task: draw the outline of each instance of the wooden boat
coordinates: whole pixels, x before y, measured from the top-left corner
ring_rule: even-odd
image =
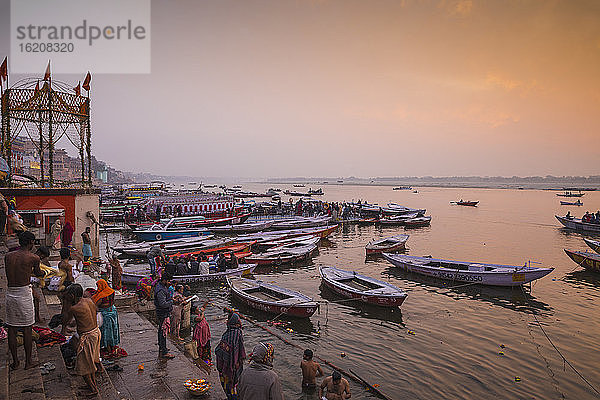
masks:
[[[296,237],[300,236],[313,235],[318,236],[322,239],[327,237],[337,229],[338,225],[330,225],[332,226],[322,227],[307,228],[269,232],[258,233],[238,236],[237,240],[243,241],[256,240],[259,244],[265,242],[276,240]]]
[[[374,241],[369,242],[365,247],[366,251],[366,255],[371,255],[380,254],[383,252],[387,252],[389,253],[406,249],[405,248],[405,244],[408,239],[409,235],[399,235],[385,238]]]
[[[132,230],[133,234],[137,237],[137,239],[144,242],[165,240],[170,239],[177,239],[195,237],[207,235],[210,235],[210,231],[205,228],[173,230],[166,230],[159,227],[161,226],[156,226],[146,230]]]
[[[407,293],[395,286],[390,284],[352,271],[348,271],[332,267],[320,266],[319,271],[322,280],[322,284],[334,292],[344,297],[359,300],[365,303],[381,306],[390,307],[400,306],[407,297]]]
[[[393,265],[409,272],[413,272],[432,277],[459,282],[476,283],[495,286],[516,286],[524,284],[543,277],[553,271],[555,268],[545,268],[526,266],[502,265],[498,264],[478,263],[421,257],[396,254],[383,253],[384,258],[393,264]]]
[[[411,219],[409,219],[404,222],[404,226],[407,228],[413,228],[420,227],[429,226],[431,221],[432,216],[424,216],[420,217],[416,217]]]
[[[564,249],[565,253],[577,264],[591,271],[600,272],[600,254],[584,251],[572,251]]]
[[[405,225],[406,221],[414,219],[418,217],[418,213],[412,213],[410,214],[406,214],[383,218],[377,221],[376,224],[378,224],[384,226],[398,226]]]
[[[387,204],[387,208],[384,209],[384,213],[388,211],[388,209],[393,211],[396,215],[415,213],[415,212],[419,214],[424,215],[426,211],[426,209],[416,209],[408,207],[403,206],[397,203],[391,202]]]
[[[282,243],[274,246],[271,250],[292,250],[304,248],[310,246],[317,245],[321,239],[319,237],[312,235],[308,237],[305,236],[297,238],[292,238],[290,242],[286,243]]]
[[[274,249],[262,253],[256,254],[246,258],[246,262],[257,264],[261,266],[276,265],[290,264],[309,259],[317,249],[317,245],[310,245],[299,248],[291,249]]]
[[[584,242],[592,249],[596,252],[600,254],[600,241],[593,240],[585,238],[584,237]]]
[[[557,193],[556,195],[560,197],[581,197],[585,195],[585,193],[583,193],[580,191],[576,193],[570,191],[566,191],[563,193]]]
[[[579,200],[578,200],[574,202],[564,201],[560,201],[560,204],[563,205],[583,206],[583,202],[582,202]]]
[[[596,223],[584,222],[580,219],[576,218],[569,218],[557,216],[555,214],[555,218],[563,225],[567,228],[575,230],[578,230],[590,232],[600,233],[600,224]]]
[[[215,282],[224,280],[228,277],[237,276],[242,276],[250,274],[253,272],[257,265],[255,264],[240,264],[238,268],[234,269],[230,269],[223,272],[218,272],[200,275],[175,275],[172,280],[178,283],[191,284],[195,284]],[[145,271],[143,272],[123,272],[122,277],[122,283],[128,285],[135,285],[141,279],[149,275],[149,271]]]
[[[273,248],[285,245],[298,243],[301,242],[305,242],[306,240],[314,238],[318,240],[313,244],[317,244],[320,239],[317,235],[305,235],[296,237],[280,239],[271,241],[263,242],[260,247],[267,248]]]
[[[252,308],[279,315],[284,314],[292,317],[307,318],[313,315],[319,305],[309,297],[299,292],[284,288],[258,280],[254,280],[242,278],[231,278],[227,280],[233,297]]]
[[[303,217],[291,219],[280,221],[275,221],[269,229],[276,230],[284,230],[305,228],[316,227],[324,226],[330,223],[332,218],[329,216],[322,216],[318,217]]]
[[[177,252],[182,251],[204,248],[208,245],[212,245],[216,242],[209,241],[214,237],[211,234],[206,236],[159,241],[155,242],[147,242],[135,243],[127,245],[113,247],[112,250],[125,256],[134,257],[145,257],[150,248],[156,245],[164,246],[163,251],[164,254],[173,254]]]
[[[243,233],[251,233],[258,232],[269,229],[273,225],[273,221],[265,221],[263,222],[255,222],[232,225],[217,226],[209,228],[211,232],[216,233],[232,233],[236,234]]]
[[[451,204],[454,204],[464,206],[470,206],[474,207],[478,205],[479,201],[467,201],[462,200],[458,201],[452,201]]]
[[[219,253],[228,254],[234,252],[236,255],[241,252],[247,252],[252,250],[252,246],[256,242],[238,242],[220,247],[216,247],[198,250],[185,252],[179,252],[172,255],[177,256],[196,256],[202,254],[209,256]]]

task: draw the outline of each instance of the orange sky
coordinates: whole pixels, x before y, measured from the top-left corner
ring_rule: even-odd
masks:
[[[526,175],[583,175],[600,174],[600,1],[490,1],[462,0],[434,1],[200,1],[152,1],[152,75],[94,75],[93,107],[94,154],[120,169],[170,174],[259,177],[283,176]],[[4,38],[0,50],[8,49]],[[63,81],[77,78],[62,76]]]

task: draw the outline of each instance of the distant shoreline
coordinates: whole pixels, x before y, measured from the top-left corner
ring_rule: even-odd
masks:
[[[379,186],[396,187],[409,186],[416,189],[424,187],[449,188],[497,189],[528,190],[539,190],[560,191],[569,190],[594,191],[600,189],[600,184],[581,184],[577,185],[562,183],[529,182],[525,183],[484,182],[412,182],[408,181],[398,182],[381,182],[381,181],[367,182],[356,181],[332,182],[306,181],[272,180],[266,181],[256,181],[250,183],[267,184],[281,184],[285,185],[296,184],[303,184],[306,186],[311,186],[315,189],[320,186]]]

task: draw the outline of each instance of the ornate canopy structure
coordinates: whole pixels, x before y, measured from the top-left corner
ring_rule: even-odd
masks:
[[[81,163],[81,180],[69,183],[84,186],[92,186],[90,104],[89,91],[87,96],[81,96],[79,86],[74,90],[71,85],[56,80],[33,78],[26,78],[3,90],[1,97],[1,153],[11,168],[13,144],[18,137],[28,138],[33,144],[38,155],[40,172],[39,183],[40,187],[50,187],[55,186],[54,172],[54,156],[56,145],[60,140],[67,140],[77,149]]]

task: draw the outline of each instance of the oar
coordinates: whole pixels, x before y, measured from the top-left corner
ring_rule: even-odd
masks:
[[[362,378],[351,369],[349,369],[349,372],[354,375],[362,382],[362,384],[384,399],[389,400],[391,400],[391,398],[384,394],[379,390],[370,384]]]

